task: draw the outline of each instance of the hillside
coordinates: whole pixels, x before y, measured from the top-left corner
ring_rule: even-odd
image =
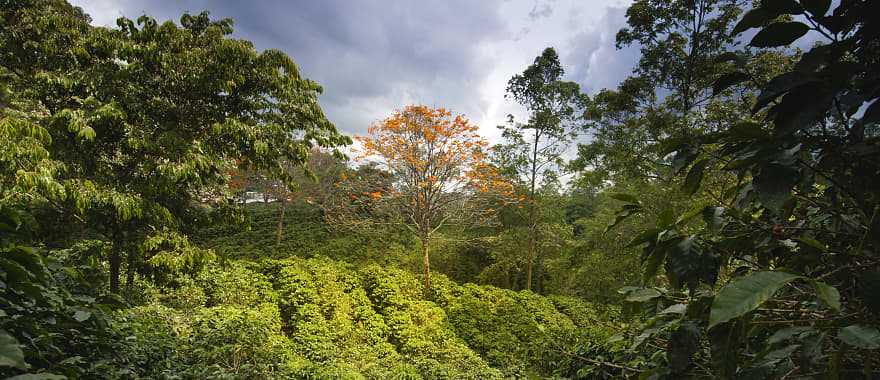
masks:
[[[351,379],[880,379],[880,20],[880,0],[630,1],[625,7],[586,1],[496,2],[148,2],[81,0],[0,0],[0,380]]]
[[[515,376],[540,377],[565,374],[569,369],[553,364],[565,360],[564,349],[578,339],[601,344],[612,334],[614,325],[606,321],[613,311],[599,311],[590,304],[568,297],[549,297],[470,284],[459,285],[439,275],[429,291],[424,291],[415,275],[404,271],[373,266],[358,269],[331,259],[290,259],[257,261],[230,261],[224,269],[215,265],[173,289],[152,291],[153,302],[127,310],[121,318],[125,330],[137,341],[129,349],[137,352],[138,367],[150,370],[139,375],[153,377],[177,373],[197,378],[214,377],[248,378],[262,374],[272,378],[495,378]]]
[[[575,345],[589,343],[600,347],[621,326],[613,322],[618,312],[569,297],[539,295],[471,284],[458,284],[437,273],[429,290],[423,287],[416,273],[389,265],[347,263],[329,258],[336,244],[357,249],[358,240],[321,234],[320,224],[308,223],[308,214],[290,213],[282,246],[268,252],[266,235],[274,239],[274,225],[266,205],[252,206],[252,230],[224,236],[208,230],[201,243],[224,251],[221,255],[234,258],[210,267],[165,287],[146,286],[143,305],[123,312],[121,329],[137,341],[130,347],[141,359],[137,367],[150,369],[141,376],[155,377],[175,373],[196,377],[247,377],[261,374],[276,378],[482,378],[563,376],[573,369],[563,366]],[[339,256],[364,257],[370,253],[346,251],[334,253]],[[327,242],[325,246],[294,246],[302,241]],[[305,239],[302,235],[310,231],[318,235]],[[236,252],[235,241],[243,242]]]

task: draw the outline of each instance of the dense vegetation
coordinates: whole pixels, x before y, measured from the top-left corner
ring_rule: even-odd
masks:
[[[502,125],[502,140],[490,147],[468,120],[440,107],[403,106],[358,138],[364,160],[349,160],[338,150],[353,141],[328,122],[316,100],[323,88],[302,76],[291,58],[276,50],[257,51],[251,42],[232,38],[232,21],[187,14],[177,22],[119,18],[116,28],[91,27],[89,16],[62,0],[0,1],[0,376],[16,379],[219,378],[723,378],[876,378],[880,368],[880,104],[880,1],[766,0],[634,1],[616,43],[642,49],[637,69],[617,87],[588,95],[566,77],[555,51],[549,47],[508,83],[508,95],[527,109],[529,118]],[[566,162],[564,153],[573,148],[578,157]]]

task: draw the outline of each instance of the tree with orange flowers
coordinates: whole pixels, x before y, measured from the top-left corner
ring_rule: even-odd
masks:
[[[477,133],[478,127],[460,115],[454,115],[444,108],[434,108],[422,105],[410,105],[396,112],[390,117],[370,127],[367,136],[355,138],[361,145],[361,159],[374,159],[394,176],[394,189],[387,194],[376,194],[375,198],[384,198],[401,218],[403,223],[417,236],[421,243],[424,263],[424,281],[427,288],[430,284],[430,268],[429,247],[433,236],[439,229],[455,220],[461,221],[475,217],[475,209],[467,206],[478,195],[506,187],[504,182],[498,180],[494,169],[485,162],[488,142]]]

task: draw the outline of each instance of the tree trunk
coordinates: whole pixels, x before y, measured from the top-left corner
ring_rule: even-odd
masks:
[[[538,149],[540,138],[540,130],[535,127],[535,132],[533,146],[530,176],[529,209],[528,214],[529,233],[528,242],[528,255],[527,270],[526,289],[531,291],[532,285],[532,275],[536,246],[536,224],[535,201],[535,196],[537,169],[537,161]]]
[[[532,278],[533,266],[535,250],[535,244],[534,229],[530,227],[529,229],[528,246],[527,251],[528,249],[527,273],[526,278],[526,289],[531,291],[532,285]]]
[[[130,298],[133,293],[134,289],[134,279],[136,268],[136,256],[135,250],[130,250],[127,254],[126,282],[126,298]]]
[[[115,222],[112,235],[112,245],[109,258],[110,270],[109,276],[110,286],[110,292],[118,294],[120,285],[120,275],[122,243],[120,237],[118,222]]]
[[[426,236],[422,240],[423,255],[424,273],[424,282],[426,290],[430,287],[430,272],[429,249],[428,244],[429,240]]]
[[[112,249],[111,249],[109,261],[110,261],[110,272],[109,276],[110,284],[110,293],[119,293],[119,286],[121,258],[119,243],[114,241]]]
[[[283,197],[280,201],[280,214],[277,226],[276,239],[276,248],[280,245],[282,239],[283,233],[284,220],[286,207],[286,201]]]
[[[542,262],[539,260],[536,266],[536,273],[537,271],[536,277],[535,292],[539,294],[543,293],[543,280],[542,282],[544,272]]]

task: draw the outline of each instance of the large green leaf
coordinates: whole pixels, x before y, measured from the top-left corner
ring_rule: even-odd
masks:
[[[9,334],[5,330],[0,330],[0,367],[13,367],[21,369],[26,369],[28,366],[24,360],[24,355],[16,339]]]
[[[756,47],[776,47],[788,45],[807,33],[811,29],[806,25],[799,22],[777,22],[767,26],[754,36],[749,45]]]
[[[642,288],[644,289],[639,289],[632,292],[626,297],[626,301],[631,302],[645,302],[658,297],[662,294],[658,291],[650,288]]]
[[[725,212],[725,207],[720,207],[706,206],[702,211],[702,215],[707,227],[711,232],[715,233],[719,232],[724,225],[725,221],[723,217]]]
[[[614,222],[613,222],[605,228],[604,233],[606,233],[616,227],[620,223],[629,217],[640,212],[642,210],[640,205],[634,204],[625,204],[622,208],[618,213],[616,217]]]
[[[676,330],[671,333],[669,341],[669,347],[667,351],[667,358],[673,373],[683,373],[689,368],[692,362],[692,358],[699,348],[701,330],[694,321],[685,321]]]
[[[746,73],[738,71],[728,73],[721,76],[713,83],[713,95],[717,95],[728,88],[732,86],[750,79],[750,75]]]
[[[704,159],[694,164],[693,166],[686,176],[685,181],[683,188],[684,192],[689,195],[696,193],[699,188],[703,178],[705,170],[708,164],[708,160]]]
[[[783,342],[788,340],[795,336],[800,334],[811,330],[810,327],[797,326],[793,326],[777,330],[766,342],[771,345]]]
[[[775,18],[776,16],[764,9],[758,8],[754,8],[745,14],[741,20],[736,25],[732,31],[732,35],[736,35],[746,30],[757,27]]]
[[[781,288],[793,280],[800,278],[800,276],[783,272],[763,271],[750,274],[731,283],[724,287],[715,298],[710,313],[709,328],[739,317],[753,310],[770,298]]]
[[[837,289],[823,282],[819,281],[814,281],[813,284],[819,298],[824,303],[833,310],[838,311],[841,309],[840,294]]]
[[[761,167],[760,172],[752,178],[752,182],[758,199],[767,209],[777,210],[790,198],[792,188],[797,184],[800,174],[795,167],[776,164],[770,164]]]
[[[880,332],[876,328],[858,325],[853,325],[840,329],[838,336],[842,341],[852,346],[871,350],[880,348]]]
[[[39,373],[35,374],[23,374],[8,378],[7,380],[64,380],[68,378],[66,376],[48,373]]]
[[[638,199],[634,196],[630,194],[622,193],[613,193],[608,196],[613,199],[632,204],[639,204],[639,203]]]

